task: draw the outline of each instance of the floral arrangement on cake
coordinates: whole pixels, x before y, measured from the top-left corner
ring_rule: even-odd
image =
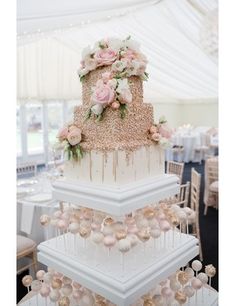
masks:
[[[64,149],[64,152],[66,152],[68,157],[68,160],[73,159],[73,160],[77,161],[83,157],[83,153],[82,149],[80,145],[82,139],[82,135],[81,130],[75,125],[73,123],[62,128],[59,132],[57,136],[58,139],[60,144]]]
[[[159,122],[158,123],[151,126],[149,130],[149,136],[151,140],[152,140],[163,147],[168,147],[170,143],[169,141],[172,136],[173,131],[172,130],[167,124],[167,122],[164,116],[163,116],[159,118]]]
[[[123,119],[127,111],[127,105],[132,102],[132,96],[127,77],[138,76],[144,80],[148,80],[148,74],[145,72],[147,63],[147,59],[139,50],[140,45],[128,36],[124,41],[116,38],[110,38],[105,40],[101,40],[96,43],[93,49],[89,47],[85,48],[82,55],[81,67],[78,72],[81,81],[83,81],[84,77],[91,71],[103,66],[111,66],[111,72],[103,73],[101,79],[97,81],[96,86],[92,89],[93,91],[91,98],[91,106],[86,116],[87,120],[93,114],[98,121],[102,120],[105,111],[109,106],[114,110],[119,109],[121,118]]]

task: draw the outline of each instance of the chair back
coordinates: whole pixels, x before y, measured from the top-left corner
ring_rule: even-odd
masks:
[[[31,176],[36,176],[37,172],[37,164],[35,163],[26,163],[24,164],[18,165],[16,171],[17,177],[21,177],[30,175]]]
[[[191,188],[190,203],[191,209],[195,210],[198,215],[199,213],[199,207],[200,193],[201,175],[193,168],[192,167],[191,174]]]
[[[170,174],[174,174],[178,176],[180,181],[179,182],[181,185],[182,183],[184,167],[184,163],[181,163],[172,161],[168,161],[167,164],[167,169],[166,173]]]
[[[207,165],[207,170],[206,168],[207,173],[207,177],[209,185],[214,182],[217,181],[218,181],[218,162],[210,162],[210,160],[208,160]]]
[[[177,202],[175,203],[173,203],[179,205],[183,207],[187,207],[188,205],[189,198],[189,194],[190,182],[188,182],[185,184],[180,185],[180,191],[178,195],[176,196],[176,200]]]

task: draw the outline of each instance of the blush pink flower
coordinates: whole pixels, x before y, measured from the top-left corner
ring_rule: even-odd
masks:
[[[135,51],[130,49],[128,49],[122,53],[122,57],[126,59],[131,61],[132,60],[136,59],[137,55]]]
[[[93,93],[91,97],[91,102],[94,104],[100,104],[104,105],[104,106],[113,102],[115,95],[114,89],[112,87],[107,84],[99,82],[99,86],[96,86]]]
[[[160,141],[161,137],[160,133],[154,133],[154,135],[153,133],[151,137],[152,139],[153,140],[157,142]]]
[[[110,72],[106,72],[102,74],[102,79],[105,84],[109,82],[108,81],[112,78],[112,73]]]
[[[58,137],[60,141],[62,141],[68,138],[67,137],[69,131],[67,127],[63,127],[59,132],[57,136],[57,139]]]
[[[74,146],[80,143],[81,141],[81,130],[77,128],[75,129],[74,129],[70,132],[68,134],[67,138],[69,143],[73,146]]]
[[[115,61],[117,57],[117,53],[113,50],[109,48],[104,48],[106,49],[101,49],[96,52],[94,56],[95,61],[96,59],[97,65],[97,66],[110,65]]]
[[[161,124],[159,128],[159,132],[161,135],[163,137],[167,139],[170,139],[173,133],[172,129],[170,128],[165,124]]]

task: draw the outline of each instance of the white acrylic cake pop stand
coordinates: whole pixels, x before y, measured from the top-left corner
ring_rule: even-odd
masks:
[[[168,243],[165,249],[159,247],[154,250],[153,241],[149,241],[144,251],[143,242],[136,247],[140,249],[133,249],[133,254],[126,254],[125,266],[123,272],[120,260],[120,251],[112,249],[109,258],[107,254],[107,249],[103,250],[95,254],[95,245],[91,242],[84,247],[81,240],[78,246],[78,252],[76,256],[74,253],[73,238],[71,233],[66,234],[66,245],[67,251],[65,251],[63,236],[58,238],[56,248],[56,238],[47,241],[42,243],[38,246],[38,260],[47,266],[51,267],[83,285],[85,287],[103,296],[119,306],[126,306],[132,304],[141,296],[156,286],[161,281],[165,279],[181,267],[186,265],[191,259],[198,255],[198,241],[195,237],[175,232],[174,236],[175,246],[172,248],[172,232],[168,231],[166,239]],[[134,259],[135,252],[138,256]]]
[[[58,200],[68,202],[74,205],[84,206],[90,208],[103,211],[111,215],[122,216],[150,204],[154,204],[163,199],[168,198],[178,193],[180,187],[178,183],[178,176],[169,174],[158,175],[159,176],[133,182],[128,184],[116,186],[100,185],[89,183],[83,183],[76,181],[71,181],[64,178],[60,179],[53,183],[53,197]]]
[[[188,302],[183,305],[188,306],[218,306],[218,293],[214,290],[211,288],[203,288],[203,295],[202,293],[202,289],[199,290],[197,296],[197,304],[195,300],[195,295],[190,299],[190,303]],[[57,306],[58,304],[50,301],[48,297],[47,299],[47,305],[44,297],[43,299],[39,294],[38,296],[38,306]],[[37,300],[36,296],[33,296],[33,297],[26,301],[22,303],[17,304],[23,306],[37,306]],[[70,298],[71,302],[70,306],[80,306],[80,304],[75,302],[72,298]]]

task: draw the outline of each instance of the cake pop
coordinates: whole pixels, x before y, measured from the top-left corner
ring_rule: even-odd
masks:
[[[63,276],[63,274],[57,271],[55,271],[53,275],[53,278],[61,279]]]
[[[81,284],[77,283],[79,282],[73,281],[72,286],[76,289],[80,289],[82,287]]]
[[[64,296],[68,296],[72,293],[73,289],[71,284],[65,284],[67,285],[63,285],[61,289],[61,293],[62,292]]]
[[[64,296],[60,298],[58,302],[58,305],[61,306],[69,306],[70,305],[70,301],[68,297],[66,296]]]
[[[148,219],[146,220],[151,220],[155,218],[155,212],[154,208],[150,207],[148,207],[144,209],[143,212],[144,218]]]
[[[136,222],[136,225],[139,230],[141,230],[143,228],[147,228],[148,226],[148,220],[142,217],[143,218],[139,218]]]
[[[73,290],[73,291],[72,295],[74,299],[78,302],[81,298],[83,294],[83,293],[80,289],[77,289]]]
[[[92,240],[96,245],[94,254],[95,264],[96,265],[97,256],[98,246],[98,245],[102,243],[104,239],[104,237],[103,233],[99,232],[93,232],[92,236]]]
[[[116,221],[114,219],[110,217],[107,217],[105,218],[103,224],[104,222],[104,226],[110,226]]]
[[[45,229],[46,236],[46,240],[50,239],[49,238],[48,226],[50,225],[50,217],[48,215],[44,214],[45,215],[41,215],[40,219],[40,223]]]
[[[138,231],[137,236],[141,242],[142,241],[144,244],[144,261],[146,261],[146,243],[150,238],[150,234],[148,229],[144,228],[142,228],[142,229]]]
[[[111,248],[115,245],[116,241],[116,238],[114,236],[108,235],[109,236],[105,236],[103,241],[105,246],[108,248],[108,256],[110,256],[110,252]]]
[[[133,234],[137,234],[139,230],[136,225],[132,225],[134,226],[129,226],[127,231],[129,232],[127,233]]]
[[[155,306],[155,304],[153,300],[151,299],[153,298],[149,298],[145,300],[144,301],[143,306]]]
[[[43,277],[46,272],[43,270],[39,270],[38,272],[37,270],[36,277],[37,279],[41,281],[43,280]]]
[[[188,267],[187,267],[184,272],[187,274],[189,279],[193,278],[194,276],[194,272],[192,268]]]
[[[53,291],[52,289],[49,295],[50,300],[55,303],[59,300],[61,295],[58,289],[54,289]]]
[[[79,306],[90,306],[94,305],[95,301],[94,297],[90,294],[83,294],[83,295],[80,301]]]
[[[31,284],[31,287],[32,291],[36,293],[36,297],[37,305],[38,306],[38,294],[42,287],[42,285],[41,281],[37,280],[33,280]]]
[[[112,235],[114,232],[113,228],[112,227],[112,226],[107,225],[103,227],[102,232],[104,235],[105,236]]]
[[[208,277],[205,273],[201,272],[197,275],[197,277],[203,284],[203,285],[207,284],[208,280]]]
[[[163,287],[161,291],[161,295],[165,298],[166,302],[167,306],[168,305],[169,301],[173,295],[173,294],[172,290],[168,287]]]
[[[115,236],[117,240],[121,240],[126,238],[127,237],[127,233],[126,230],[122,229],[121,229],[117,231],[116,230]]]
[[[216,272],[216,268],[211,264],[210,265],[206,265],[205,268],[205,272],[206,274],[209,278],[209,285],[211,288],[211,278],[215,276]]]
[[[183,291],[188,298],[190,298],[195,294],[195,290],[192,286],[188,285],[184,287],[183,290]]]
[[[84,248],[86,248],[86,240],[91,234],[91,228],[89,227],[80,227],[79,233],[80,235],[84,240]]]
[[[47,306],[47,297],[49,296],[50,292],[50,287],[44,284],[42,284],[42,286],[40,290],[40,294],[44,299],[45,297],[45,305]]]
[[[99,231],[101,228],[101,224],[100,224],[93,222],[91,224],[91,229],[94,231]]]
[[[185,304],[187,300],[187,296],[181,291],[177,291],[175,294],[175,300],[181,305]]]
[[[68,228],[71,233],[73,234],[74,238],[74,252],[76,255],[76,241],[77,235],[76,235],[79,231],[80,226],[79,223],[75,222],[71,222],[73,223],[70,223]]]
[[[58,279],[53,279],[51,282],[51,287],[54,289],[60,289],[62,286],[62,281],[61,280],[57,278]]]
[[[51,284],[53,277],[52,273],[50,272],[46,272],[48,273],[45,273],[43,277],[43,281],[47,284]]]
[[[202,285],[203,285],[201,281],[201,280],[198,279],[194,277],[191,281],[191,286],[195,289],[196,293],[195,296],[196,304],[197,306],[197,293],[200,288],[201,290]]]
[[[72,280],[69,278],[65,276],[63,276],[62,281],[62,282],[64,285],[68,285],[72,284]]]
[[[177,276],[178,280],[182,286],[183,286],[188,283],[189,279],[187,274],[183,271],[179,271],[181,272],[178,272]]]
[[[193,264],[191,265],[194,271],[196,271],[196,275],[197,277],[198,271],[200,271],[202,268],[202,264],[199,260],[195,260],[191,263]]]
[[[150,236],[153,238],[154,242],[154,250],[156,250],[156,239],[160,237],[161,235],[161,230],[158,228],[154,228],[150,230]]]
[[[53,215],[55,219],[59,219],[61,217],[62,213],[62,211],[60,210],[56,211],[55,211]]]
[[[128,252],[131,248],[131,243],[129,239],[127,238],[125,238],[118,241],[118,248],[121,253],[121,259],[122,271],[124,271],[125,262],[124,261],[124,254]]]
[[[171,228],[170,223],[166,220],[161,220],[159,223],[161,231],[163,231],[164,235],[164,249],[166,246],[166,234],[170,229]]]
[[[165,306],[165,302],[163,297],[162,296],[157,294],[156,296],[155,294],[152,298],[152,299],[154,302],[156,306]]]
[[[175,292],[179,290],[180,290],[181,286],[181,285],[178,280],[171,279],[170,282],[170,288],[173,289],[171,290]]]
[[[22,283],[26,288],[27,286],[28,293],[29,291],[29,287],[31,286],[33,279],[31,275],[25,275],[22,279]]]

